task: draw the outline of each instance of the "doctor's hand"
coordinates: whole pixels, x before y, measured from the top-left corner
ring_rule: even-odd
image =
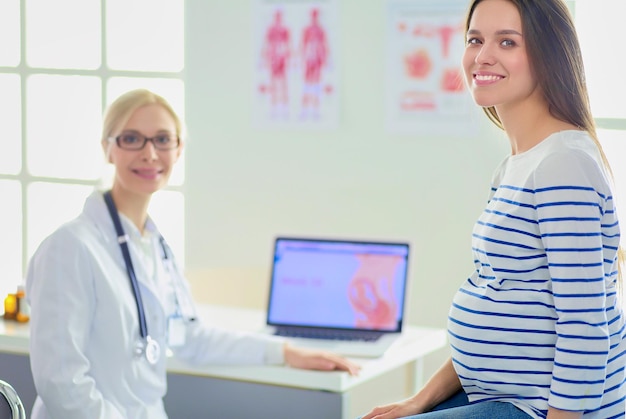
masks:
[[[294,347],[285,343],[284,350],[284,355],[285,363],[291,367],[303,369],[329,371],[337,370],[346,371],[352,375],[357,375],[360,369],[360,366],[338,355],[328,352]]]

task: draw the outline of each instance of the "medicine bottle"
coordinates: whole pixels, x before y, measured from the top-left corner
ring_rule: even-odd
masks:
[[[23,323],[28,322],[30,318],[30,308],[27,301],[26,302],[25,290],[23,285],[19,285],[17,290],[16,297],[17,303],[16,321]]]
[[[4,319],[14,320],[16,319],[17,309],[17,299],[16,294],[9,293],[4,300]]]

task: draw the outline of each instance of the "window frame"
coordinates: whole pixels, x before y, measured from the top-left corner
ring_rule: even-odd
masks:
[[[100,185],[102,179],[61,178],[49,176],[32,174],[28,166],[27,128],[28,112],[27,86],[29,78],[34,75],[89,76],[98,78],[101,83],[101,110],[104,110],[110,101],[107,93],[109,81],[114,78],[161,79],[170,79],[182,81],[184,95],[185,73],[184,62],[181,71],[144,71],[111,69],[107,65],[107,0],[99,0],[100,6],[100,67],[92,69],[52,68],[29,66],[26,59],[27,55],[26,30],[26,0],[19,0],[19,63],[15,66],[0,66],[0,74],[13,74],[19,76],[19,87],[21,100],[20,107],[20,127],[21,149],[20,153],[21,165],[19,172],[12,174],[0,172],[0,180],[19,182],[21,218],[21,278],[8,278],[0,285],[0,289],[11,289],[18,285],[25,276],[28,263],[31,256],[30,252],[28,216],[28,192],[30,185],[41,182],[59,185],[74,185],[96,187]],[[185,180],[179,184],[170,184],[165,187],[164,191],[173,191],[181,193],[184,207],[185,197]],[[183,17],[185,5],[184,0],[179,0],[183,9]],[[179,222],[184,223],[184,219]]]

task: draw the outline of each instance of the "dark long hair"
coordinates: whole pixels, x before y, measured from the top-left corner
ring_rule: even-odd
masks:
[[[521,17],[523,34],[527,53],[533,75],[543,93],[550,113],[553,117],[576,126],[588,133],[596,144],[607,172],[612,176],[611,168],[598,138],[594,119],[591,111],[581,50],[573,19],[565,3],[561,0],[508,0],[517,7]],[[504,128],[495,107],[486,107],[482,109],[492,122],[502,129]],[[471,18],[476,7],[482,0],[472,0],[467,13],[464,32],[468,31]],[[618,251],[618,283],[621,289],[621,272],[620,265],[624,264],[625,254],[621,247]]]

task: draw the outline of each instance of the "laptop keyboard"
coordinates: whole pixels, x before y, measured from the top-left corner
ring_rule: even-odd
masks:
[[[339,330],[333,329],[316,329],[292,327],[278,327],[275,334],[280,336],[292,338],[306,338],[330,340],[353,341],[369,341],[369,342],[378,340],[383,334],[382,332],[368,331]]]

